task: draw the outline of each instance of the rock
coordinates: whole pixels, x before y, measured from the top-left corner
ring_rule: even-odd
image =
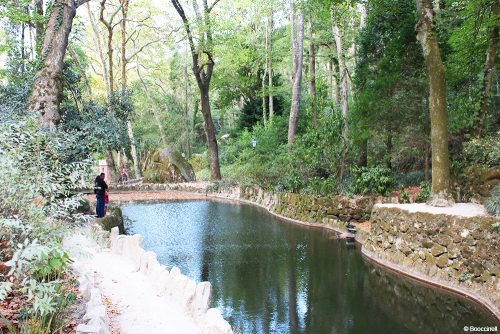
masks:
[[[437,258],[436,264],[439,268],[443,268],[447,266],[448,264],[448,256],[445,254],[443,254]]]
[[[183,182],[192,182],[197,180],[192,166],[179,152],[174,150],[170,146],[154,153],[152,159],[153,163],[153,167],[144,173],[145,177],[144,182],[152,183]]]
[[[425,262],[429,265],[434,265],[436,262],[435,257],[431,255],[433,254],[427,253],[425,255]]]
[[[448,250],[448,258],[451,259],[455,259],[459,257],[461,253],[459,247],[455,245],[451,245],[447,250]]]
[[[441,255],[442,254],[447,252],[446,248],[440,245],[436,244],[431,248],[431,254],[435,257],[437,257]]]
[[[443,234],[439,234],[437,238],[435,240],[439,245],[447,247],[448,246],[453,242],[453,240],[451,236]]]

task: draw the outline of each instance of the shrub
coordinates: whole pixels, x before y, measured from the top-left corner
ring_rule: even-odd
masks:
[[[424,181],[425,177],[423,171],[413,171],[408,173],[402,174],[396,174],[394,178],[397,184],[398,189],[399,188],[405,188],[411,186],[419,185],[420,183]]]
[[[500,217],[500,187],[498,184],[493,190],[493,191],[490,197],[486,200],[484,204],[489,214],[493,216]]]
[[[481,138],[475,138],[464,144],[463,152],[465,159],[470,165],[474,165],[486,167],[496,167],[500,166],[500,130],[497,133],[489,137]]]
[[[91,180],[90,173],[91,161],[85,158],[88,147],[79,140],[81,133],[72,132],[41,130],[36,119],[29,117],[17,121],[9,120],[0,124],[0,237],[2,242],[1,259],[10,269],[8,273],[0,273],[0,302],[12,293],[27,296],[21,306],[20,329],[22,333],[52,333],[61,328],[69,305],[76,298],[70,291],[71,282],[70,259],[61,246],[62,237],[69,231],[69,227],[85,219],[81,214],[73,214],[82,203],[82,196],[75,195],[77,190],[86,187]]]
[[[417,196],[415,200],[418,203],[424,203],[430,198],[431,192],[431,186],[430,184],[426,182],[422,182],[420,185],[421,187],[421,191]]]
[[[394,188],[395,182],[391,175],[391,171],[384,166],[377,166],[373,167],[354,168],[354,173],[356,177],[356,192],[364,194],[373,193],[378,193],[384,195],[389,194]]]

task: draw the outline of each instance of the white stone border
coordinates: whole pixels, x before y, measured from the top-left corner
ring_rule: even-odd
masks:
[[[147,280],[154,288],[159,295],[178,305],[186,314],[190,315],[193,319],[203,330],[203,334],[233,334],[231,326],[222,316],[220,312],[217,308],[210,308],[211,296],[211,286],[210,282],[201,282],[197,284],[195,281],[182,274],[179,268],[174,266],[169,272],[167,267],[159,264],[155,253],[150,251],[145,251],[143,247],[144,243],[142,236],[137,234],[131,236],[127,235],[120,235],[117,226],[111,230],[110,241],[111,251],[116,254],[124,257],[131,261],[135,270],[144,274]]]
[[[109,318],[107,314],[107,309],[102,300],[101,291],[96,285],[93,279],[89,278],[83,273],[79,278],[79,290],[81,291],[83,298],[87,301],[86,306],[86,312],[83,318],[83,322],[78,325],[76,329],[76,334],[110,334],[109,323]]]

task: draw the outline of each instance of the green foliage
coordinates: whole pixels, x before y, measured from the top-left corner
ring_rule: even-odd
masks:
[[[395,186],[395,182],[393,178],[389,169],[384,166],[380,166],[370,167],[354,168],[354,174],[356,177],[356,191],[363,194],[378,193],[378,194],[387,195],[393,190]]]
[[[486,200],[484,204],[489,214],[493,216],[500,217],[500,187],[498,184],[493,190],[491,196]]]
[[[2,247],[0,261],[5,262],[11,271],[0,276],[0,301],[5,299],[10,293],[26,295],[26,304],[21,312],[20,327],[22,333],[53,333],[62,327],[68,307],[75,298],[74,294],[68,292],[71,283],[70,260],[68,254],[62,249],[61,240],[68,231],[71,224],[77,224],[86,218],[78,214],[72,214],[81,205],[82,197],[76,195],[77,189],[87,185],[91,163],[85,156],[88,149],[80,147],[79,133],[40,129],[37,120],[33,117],[17,120],[11,120],[0,123],[0,239],[7,242],[7,247]]]
[[[465,282],[469,280],[473,277],[473,275],[469,273],[463,273],[458,276],[458,281],[461,282]]]
[[[420,185],[421,188],[421,192],[417,195],[416,200],[417,203],[424,203],[430,198],[431,192],[431,186],[430,184],[426,182],[422,182]]]
[[[405,173],[399,173],[394,176],[398,188],[405,188],[411,186],[419,185],[420,183],[424,181],[424,175],[423,171],[411,171],[413,172]]]
[[[465,160],[468,164],[472,166],[493,167],[498,168],[500,165],[500,131],[493,135],[483,138],[476,138],[469,141],[464,144],[463,152]]]

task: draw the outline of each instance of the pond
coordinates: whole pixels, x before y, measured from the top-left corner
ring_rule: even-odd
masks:
[[[197,281],[210,281],[212,285],[212,306],[219,308],[236,333],[382,333],[463,333],[463,326],[493,326],[497,324],[495,319],[475,303],[455,295],[394,274],[363,259],[359,247],[347,245],[345,241],[336,239],[333,232],[309,228],[280,221],[261,209],[252,206],[211,201],[184,201],[165,203],[133,204],[122,206],[124,215],[129,221],[129,232],[143,235],[146,250],[155,251],[160,263],[169,267],[178,266],[184,274]]]

